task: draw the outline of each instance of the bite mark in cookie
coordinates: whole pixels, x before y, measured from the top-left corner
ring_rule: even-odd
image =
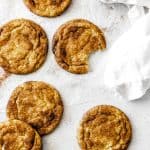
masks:
[[[77,19],[68,22],[64,24],[58,29],[53,38],[53,50],[57,63],[64,69],[72,73],[79,74],[83,74],[88,72],[88,61],[89,55],[93,52],[107,48],[106,47],[106,43],[105,38],[103,33],[97,26],[90,22],[86,20],[81,19]]]

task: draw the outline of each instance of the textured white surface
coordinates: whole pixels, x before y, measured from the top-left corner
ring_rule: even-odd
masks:
[[[40,80],[45,81],[51,84],[57,88],[61,93],[64,104],[65,110],[63,118],[61,123],[59,127],[51,134],[43,138],[44,150],[80,150],[76,138],[76,130],[82,117],[83,113],[93,106],[101,104],[111,104],[116,106],[123,110],[129,117],[132,123],[133,127],[133,139],[129,148],[129,150],[150,150],[150,132],[149,128],[150,124],[150,108],[149,110],[150,102],[148,94],[139,101],[132,102],[128,102],[117,95],[104,88],[103,80],[104,68],[104,64],[109,64],[109,60],[106,59],[109,53],[109,48],[116,39],[131,26],[130,25],[127,15],[128,13],[128,8],[123,5],[106,5],[102,4],[99,0],[73,0],[72,4],[69,8],[62,16],[55,18],[51,19],[39,17],[31,13],[24,5],[22,0],[0,0],[0,26],[11,19],[18,18],[26,18],[31,19],[38,23],[46,30],[49,40],[49,52],[47,60],[43,67],[36,72],[25,76],[12,75],[4,82],[0,88],[0,122],[6,119],[5,113],[6,109],[5,109],[10,95],[13,89],[19,84],[25,81],[32,80]],[[94,54],[90,57],[90,67],[91,69],[89,73],[85,75],[75,75],[68,73],[60,68],[56,63],[53,55],[51,51],[51,43],[52,37],[57,28],[63,23],[74,18],[83,18],[88,19],[104,29],[108,45],[108,49],[103,52],[98,52]]]

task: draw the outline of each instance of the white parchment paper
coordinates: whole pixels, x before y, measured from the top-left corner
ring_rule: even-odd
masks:
[[[25,18],[30,19],[40,24],[45,30],[48,36],[49,40],[49,51],[47,59],[45,64],[37,72],[27,75],[23,76],[17,75],[11,75],[4,81],[0,87],[0,121],[3,121],[7,119],[6,115],[6,106],[11,93],[14,88],[18,85],[26,81],[33,80],[41,80],[50,83],[60,91],[64,104],[65,110],[63,118],[59,126],[53,133],[46,136],[43,139],[44,150],[80,150],[76,138],[76,131],[82,116],[85,111],[92,107],[96,105],[103,104],[110,104],[118,107],[124,111],[129,117],[133,126],[133,139],[130,145],[129,150],[149,150],[150,146],[150,132],[149,128],[150,124],[150,98],[148,94],[140,100],[135,102],[128,102],[117,95],[114,94],[104,87],[103,80],[104,64],[109,64],[109,62],[106,58],[109,53],[109,48],[130,26],[130,21],[128,18],[128,7],[120,4],[116,5],[107,5],[103,4],[98,0],[74,0],[69,8],[62,16],[55,18],[43,18],[35,15],[30,12],[24,5],[22,0],[0,0],[0,25],[2,25],[6,22],[12,19],[21,18]],[[51,43],[52,37],[57,28],[63,23],[69,20],[76,18],[81,18],[88,19],[103,29],[107,39],[108,47],[105,52],[97,52],[90,57],[90,72],[85,75],[74,75],[67,72],[63,70],[59,67],[55,61],[54,57],[51,50]]]

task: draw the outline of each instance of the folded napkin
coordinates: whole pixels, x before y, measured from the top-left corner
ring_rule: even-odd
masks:
[[[145,93],[150,87],[150,13],[138,20],[129,31],[120,37],[112,47],[109,54],[108,59],[105,72],[104,75],[104,81],[106,86],[114,90],[125,98],[129,100],[133,100],[142,97]]]

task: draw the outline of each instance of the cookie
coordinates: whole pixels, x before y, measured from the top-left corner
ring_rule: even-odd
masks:
[[[72,0],[24,0],[25,5],[34,13],[40,16],[49,17],[53,17],[61,15],[68,7],[70,5],[71,1]]]
[[[105,105],[101,105],[95,107],[91,109],[85,114],[81,123],[80,126],[78,134],[78,141],[80,146],[82,150],[126,150],[130,142],[132,134],[132,130],[130,122],[126,115],[120,110],[117,108],[113,106]]]
[[[2,27],[0,29],[0,66],[2,67],[8,72],[16,74],[26,74],[35,71],[42,65],[46,58],[48,47],[48,42],[47,37],[44,31],[40,26],[33,22],[28,20],[23,19],[19,19],[17,20],[13,20],[9,22]]]
[[[103,33],[97,26],[90,22],[86,20],[81,19],[77,19],[68,22],[64,24],[58,29],[53,38],[53,52],[55,56],[55,58],[58,64],[64,69],[72,73],[79,74],[83,74],[88,72],[88,59],[90,54],[95,51],[105,49],[106,45],[105,38]]]
[[[17,120],[12,120],[8,121],[5,122],[1,123],[0,124],[0,149],[3,150],[41,150],[42,145],[41,144],[41,139],[38,133],[29,125],[24,122]]]
[[[8,103],[7,108],[7,116],[11,119],[17,119],[26,122],[36,129],[40,135],[44,135],[49,133],[53,131],[59,123],[62,117],[63,111],[63,105],[59,94],[58,91],[51,86],[43,82],[37,81],[30,81],[24,83],[16,88],[13,92]]]

